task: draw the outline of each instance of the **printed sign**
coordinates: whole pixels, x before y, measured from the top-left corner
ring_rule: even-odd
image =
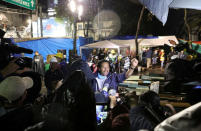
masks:
[[[2,0],[9,3],[14,4],[18,6],[26,8],[31,10],[35,10],[36,1],[34,0]]]

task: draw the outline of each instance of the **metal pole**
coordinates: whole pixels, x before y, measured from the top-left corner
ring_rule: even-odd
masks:
[[[39,37],[39,29],[38,31],[39,26],[38,19],[39,13],[38,4],[38,0],[37,2],[36,10],[37,18],[37,37]]]
[[[77,54],[76,48],[76,44],[77,30],[77,25],[76,16],[74,16],[74,34],[73,47],[73,53],[76,54]]]
[[[99,21],[100,23],[99,12],[99,6],[98,8],[98,40],[100,40],[100,28],[99,23],[100,25]]]
[[[40,4],[40,27],[41,37],[43,37],[43,29],[42,16],[42,6]]]
[[[33,38],[33,30],[32,17],[32,10],[30,11],[31,23],[31,38]]]
[[[136,33],[135,43],[136,45],[136,57],[138,57],[138,53],[139,49],[137,48],[139,48],[139,44],[137,38],[138,40],[138,35],[140,28],[142,17],[144,12],[145,6],[143,6],[141,10],[140,16],[138,21]]]

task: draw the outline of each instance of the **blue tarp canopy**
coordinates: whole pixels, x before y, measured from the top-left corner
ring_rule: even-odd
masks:
[[[46,61],[47,55],[52,54],[56,54],[57,52],[57,50],[66,50],[67,62],[69,59],[69,50],[72,50],[73,48],[73,39],[63,38],[43,38],[45,39],[32,40],[23,42],[15,43],[20,47],[26,48],[28,49],[32,49],[34,52],[37,51],[42,55],[45,61]],[[79,49],[79,47],[89,43],[91,43],[93,42],[93,38],[87,38],[79,37],[79,39],[77,39],[77,49],[78,55],[80,54]],[[83,52],[83,56],[86,60],[86,56],[89,55],[89,51],[85,51]],[[25,54],[25,56],[33,58],[34,54],[34,53],[32,54]]]
[[[66,50],[67,59],[68,61],[69,55],[69,50],[72,50],[73,48],[73,39],[63,38],[43,38],[45,39],[41,39],[28,41],[16,43],[19,47],[27,48],[28,49],[32,49],[34,52],[37,51],[43,56],[44,60],[46,60],[47,55],[52,54],[56,54],[58,49],[62,49]],[[77,49],[79,55],[79,51],[80,41],[78,38],[77,43]],[[34,53],[32,54],[25,54],[25,56],[33,58],[34,54]]]

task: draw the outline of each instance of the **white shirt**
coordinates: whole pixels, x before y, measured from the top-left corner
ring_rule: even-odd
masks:
[[[99,86],[95,88],[98,89],[98,87],[100,92],[103,88],[104,84],[104,83],[107,78],[107,77],[103,79],[99,79],[97,76],[96,78],[98,85]]]

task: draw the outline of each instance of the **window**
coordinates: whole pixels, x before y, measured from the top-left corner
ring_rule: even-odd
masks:
[[[78,30],[82,30],[83,29],[82,24],[78,24]]]
[[[91,27],[92,29],[92,24],[91,24],[88,25],[90,29]],[[86,23],[85,25],[85,29],[87,29],[87,25]]]

